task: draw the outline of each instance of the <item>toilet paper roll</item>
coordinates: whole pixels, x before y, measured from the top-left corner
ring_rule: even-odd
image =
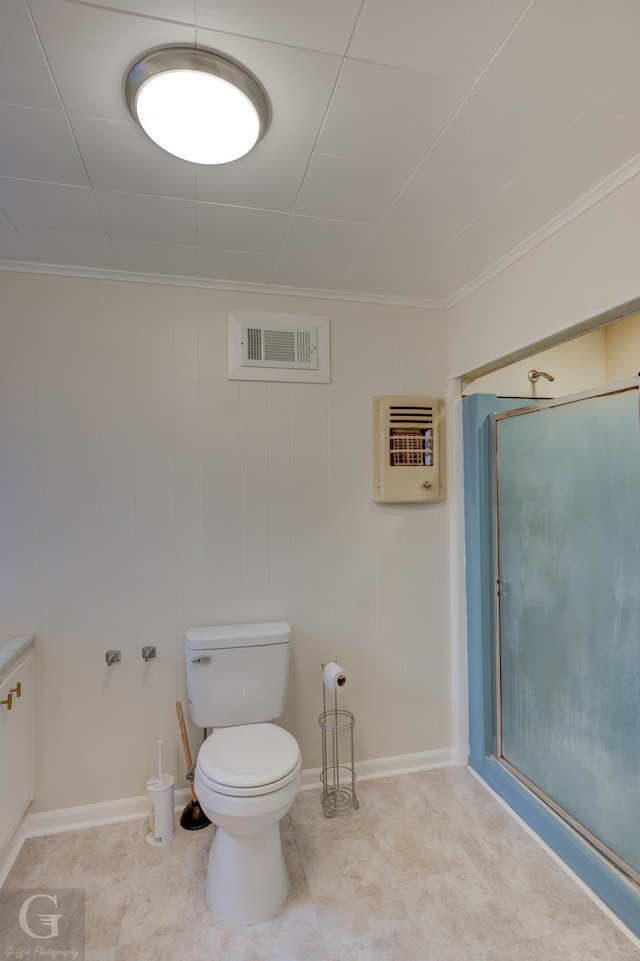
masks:
[[[336,662],[330,662],[324,667],[323,674],[323,680],[326,687],[330,692],[334,692],[345,686],[347,679],[346,673],[342,667]]]

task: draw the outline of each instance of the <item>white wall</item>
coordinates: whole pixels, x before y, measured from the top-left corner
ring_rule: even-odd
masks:
[[[356,715],[356,754],[362,760],[451,748],[452,732],[448,583],[449,504],[374,506],[370,496],[370,397],[378,393],[422,393],[446,396],[446,317],[438,311],[101,280],[0,273],[0,530],[0,636],[33,631],[38,640],[41,691],[38,807],[46,810],[144,794],[144,781],[155,769],[155,740],[165,740],[167,767],[184,786],[174,702],[185,701],[183,636],[188,624],[283,618],[293,626],[294,672],[285,722],[301,743],[304,768],[320,766],[321,661],[337,657],[352,677],[343,701]],[[228,382],[226,374],[226,326],[229,307],[321,314],[332,316],[332,384],[296,385]],[[122,649],[122,662],[107,669],[103,653],[110,648]],[[156,644],[158,659],[145,665],[139,651],[144,644]]]
[[[636,377],[640,371],[640,314],[637,313],[622,320],[606,329],[607,357],[607,371],[609,383],[616,383]]]
[[[503,397],[534,398],[552,398],[580,392],[607,383],[607,328],[601,328],[531,356],[526,359],[476,379],[462,392],[466,395],[476,393],[488,393]],[[531,382],[527,376],[530,369],[547,372],[555,378],[551,383],[541,376],[537,382]]]
[[[611,309],[635,300],[640,294],[638,211],[640,207],[640,175],[624,184],[449,310],[449,362],[452,375],[461,376],[546,338],[554,336]]]

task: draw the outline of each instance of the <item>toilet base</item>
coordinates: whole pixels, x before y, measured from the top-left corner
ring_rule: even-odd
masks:
[[[218,826],[210,849],[206,888],[207,903],[215,917],[224,924],[235,926],[249,926],[268,920],[277,914],[286,902],[290,885],[280,837],[279,823],[274,823],[257,833],[247,834],[231,834]]]

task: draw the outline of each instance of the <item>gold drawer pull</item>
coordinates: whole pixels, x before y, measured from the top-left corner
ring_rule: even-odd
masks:
[[[9,693],[10,695],[14,693],[15,693],[17,698],[21,698],[21,683],[19,680],[16,685],[16,687],[12,688]]]
[[[0,701],[0,706],[7,705],[7,711],[12,710],[12,698],[14,692],[10,691],[6,699]]]

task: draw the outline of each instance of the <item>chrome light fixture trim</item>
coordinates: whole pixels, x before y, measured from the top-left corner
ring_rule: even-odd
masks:
[[[221,164],[230,162],[248,153],[265,134],[271,122],[271,106],[266,93],[257,79],[248,70],[225,55],[212,50],[180,46],[153,49],[138,59],[127,72],[124,83],[124,96],[131,114],[149,137],[166,151],[187,161],[205,164]],[[148,102],[155,86],[159,99],[151,107]],[[182,86],[177,93],[169,92],[169,85],[176,82]],[[222,104],[220,99],[223,95],[231,98],[231,105]],[[249,124],[246,132],[243,124],[243,117]],[[201,93],[204,98],[201,102],[196,102]]]

